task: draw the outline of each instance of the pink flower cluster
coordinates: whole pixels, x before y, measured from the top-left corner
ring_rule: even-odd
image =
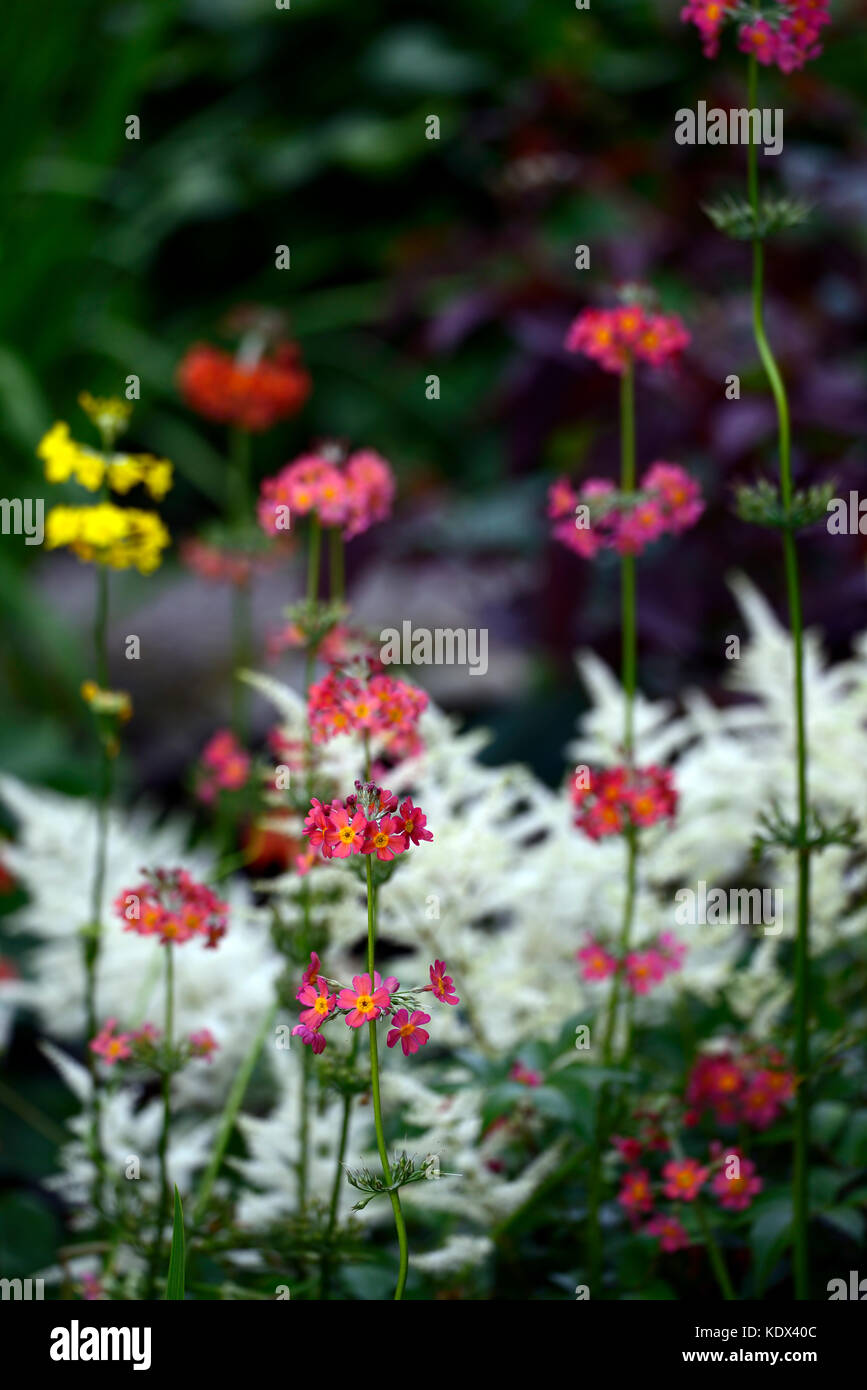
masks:
[[[798,70],[821,53],[821,29],[830,22],[830,0],[778,0],[776,11],[746,22],[740,6],[728,0],[690,0],[681,11],[681,21],[695,25],[701,36],[704,55],[710,59],[718,56],[721,30],[729,19],[740,20],[738,31],[738,46],[741,51],[754,56],[761,65],[777,65],[785,74]]]
[[[337,623],[322,638],[316,647],[316,655],[324,663],[331,666],[345,666],[353,662],[364,661],[379,665],[377,652],[366,634],[343,623]],[[273,660],[287,650],[302,648],[308,646],[308,638],[298,622],[290,621],[278,629],[271,630],[266,639],[266,649],[268,657]]]
[[[670,1158],[663,1164],[658,1178],[654,1180],[648,1167],[632,1167],[623,1175],[617,1200],[636,1228],[644,1221],[643,1234],[658,1238],[663,1252],[670,1253],[688,1247],[691,1242],[686,1230],[674,1212],[654,1212],[657,1200],[661,1197],[669,1201],[692,1203],[707,1184],[724,1210],[739,1211],[747,1209],[764,1184],[756,1174],[756,1166],[736,1148],[715,1141],[711,1144],[709,1163],[703,1164],[693,1157]],[[644,1154],[644,1147],[639,1140],[614,1139],[621,1157],[634,1165]],[[665,1144],[651,1146],[647,1153],[650,1158],[655,1148],[668,1148]],[[644,1220],[653,1213],[651,1221]]]
[[[621,971],[630,990],[637,995],[644,995],[670,975],[681,969],[687,948],[672,932],[663,932],[652,947],[629,952],[620,961],[589,934],[584,945],[575,953],[580,965],[582,978],[586,981],[601,981]]]
[[[154,870],[146,880],[134,888],[122,890],[114,902],[115,912],[125,923],[124,929],[146,936],[157,935],[162,945],[184,943],[196,937],[203,938],[207,948],[214,948],[227,931],[228,904],[221,900],[205,885],[194,881],[185,869]]]
[[[259,524],[268,535],[277,536],[289,529],[282,518],[315,514],[323,526],[341,528],[345,540],[351,539],[389,515],[396,490],[395,479],[390,465],[375,450],[363,449],[352,453],[344,461],[338,447],[326,446],[319,451],[300,456],[262,484],[258,506]],[[288,513],[281,512],[280,508],[288,508]]]
[[[639,303],[633,302],[610,309],[588,307],[579,314],[570,327],[565,342],[567,350],[588,356],[609,372],[620,374],[631,361],[642,361],[657,367],[676,360],[689,343],[690,336],[679,316],[649,312]]]
[[[621,554],[641,554],[645,547],[666,533],[679,534],[696,523],[705,509],[699,486],[680,465],[658,460],[643,474],[639,493],[629,495],[618,492],[612,482],[602,479],[588,479],[577,493],[566,478],[558,478],[548,490],[548,516],[554,520],[553,535],[582,558],[593,559],[602,549],[613,549]]]
[[[686,1122],[688,1126],[697,1126],[704,1112],[711,1111],[717,1124],[731,1126],[744,1123],[758,1130],[766,1129],[781,1115],[784,1105],[794,1094],[795,1078],[787,1067],[783,1056],[774,1049],[766,1049],[737,1056],[732,1050],[699,1057],[688,1078],[686,1094],[687,1111]]]
[[[90,1050],[111,1066],[122,1061],[131,1060],[141,1065],[153,1061],[160,1034],[155,1025],[146,1022],[139,1029],[128,1032],[117,1032],[117,1021],[114,1017],[107,1019],[99,1033],[89,1043]],[[181,1047],[180,1062],[193,1057],[210,1059],[219,1046],[211,1032],[206,1028],[189,1035]]]
[[[247,586],[254,575],[265,572],[274,567],[285,557],[285,547],[271,547],[267,552],[251,553],[240,550],[234,550],[192,537],[183,541],[180,547],[180,557],[184,566],[199,577],[209,582],[227,582],[239,587]]]
[[[591,785],[586,788],[573,784],[571,794],[575,810],[574,824],[592,839],[597,840],[608,835],[621,833],[628,827],[649,827],[663,819],[672,819],[676,813],[677,795],[671,770],[651,765],[644,768],[631,768],[620,766],[595,772],[590,779]]]
[[[220,792],[238,790],[246,784],[250,773],[251,760],[232,732],[226,728],[215,733],[204,748],[196,772],[196,794],[203,803],[210,804],[216,801]]]
[[[423,747],[417,732],[418,720],[428,704],[428,697],[424,692],[402,680],[380,673],[372,673],[373,667],[368,663],[366,676],[355,676],[334,669],[318,682],[311,685],[308,694],[308,716],[314,743],[323,743],[340,734],[353,732],[377,736],[383,741],[385,750],[396,757],[412,756]]]
[[[382,978],[378,972],[355,975],[349,988],[321,975],[319,956],[313,951],[296,997],[303,1006],[298,1023],[291,1032],[318,1055],[325,1049],[326,1041],[320,1029],[334,1016],[342,1015],[348,1027],[353,1029],[390,1015],[392,1026],[385,1041],[390,1049],[399,1042],[405,1056],[411,1055],[428,1042],[430,1035],[423,1025],[430,1022],[431,1016],[415,1007],[421,994],[432,992],[438,1001],[451,1005],[460,1003],[451,978],[447,975],[445,962],[435,961],[429,970],[430,984],[403,992],[396,977]]]
[[[426,815],[407,798],[399,804],[397,795],[372,783],[356,782],[357,794],[348,795],[345,802],[337,800],[325,805],[314,797],[304,823],[304,832],[313,850],[318,850],[325,859],[346,858],[360,853],[376,856],[378,860],[388,861],[408,851],[410,845],[434,839],[432,833],[426,829]]]

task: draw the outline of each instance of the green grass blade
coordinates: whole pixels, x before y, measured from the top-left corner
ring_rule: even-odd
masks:
[[[185,1252],[185,1242],[182,1204],[176,1184],[174,1190],[174,1211],[172,1241],[165,1296],[166,1300],[184,1300]]]

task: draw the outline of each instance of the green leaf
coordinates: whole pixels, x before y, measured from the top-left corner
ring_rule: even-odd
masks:
[[[185,1252],[185,1241],[182,1204],[176,1184],[174,1190],[174,1212],[172,1240],[165,1296],[166,1300],[184,1301]]]
[[[864,1219],[860,1212],[850,1207],[835,1207],[820,1214],[820,1219],[824,1224],[829,1225],[848,1238],[860,1245],[863,1239],[864,1229]]]
[[[842,1161],[854,1167],[859,1167],[867,1164],[867,1110],[862,1109],[854,1112],[840,1148],[840,1156]]]
[[[776,1261],[788,1245],[791,1237],[792,1217],[792,1206],[790,1198],[778,1198],[767,1203],[756,1212],[750,1235],[750,1243],[755,1264],[755,1295],[760,1296]]]
[[[810,1132],[816,1141],[824,1145],[828,1145],[837,1137],[843,1126],[849,1113],[850,1107],[840,1100],[826,1100],[813,1106],[810,1113]]]

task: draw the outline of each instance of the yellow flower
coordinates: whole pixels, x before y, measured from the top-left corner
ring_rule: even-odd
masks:
[[[91,680],[87,680],[82,683],[81,694],[85,702],[94,713],[112,715],[120,722],[127,722],[132,716],[132,701],[127,691],[101,689],[97,683]]]
[[[48,549],[68,546],[81,560],[102,564],[117,569],[136,568],[143,574],[152,572],[161,562],[163,550],[171,543],[169,533],[157,514],[133,509],[123,509],[105,501],[92,507],[80,508],[56,507],[46,517],[45,542]]]
[[[62,483],[68,480],[74,469],[77,453],[77,446],[70,438],[68,425],[61,421],[54,424],[41,440],[36,451],[38,457],[44,461],[46,479],[50,482]]]
[[[108,445],[113,444],[115,440],[127,427],[132,411],[132,404],[117,397],[97,398],[85,391],[78,396],[78,403],[99,431],[104,442]]]

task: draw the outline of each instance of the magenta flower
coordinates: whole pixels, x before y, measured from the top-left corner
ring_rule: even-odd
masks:
[[[586,945],[576,952],[576,958],[581,964],[581,975],[584,980],[603,980],[615,972],[618,963],[594,938],[588,936]]]
[[[303,985],[297,995],[298,1001],[307,1006],[299,1015],[300,1022],[312,1028],[319,1028],[334,1008],[335,1004],[335,997],[329,994],[327,984],[324,979],[318,978],[318,987],[311,983]]]
[[[672,1216],[657,1215],[648,1222],[643,1229],[645,1234],[659,1238],[661,1250],[666,1253],[672,1253],[689,1247],[690,1241],[687,1232],[678,1219]]]
[[[432,832],[426,830],[427,818],[420,808],[414,806],[411,799],[407,798],[400,804],[399,815],[403,832],[412,843],[418,845],[421,840],[431,841],[433,837]]]
[[[292,1036],[300,1036],[303,1044],[310,1046],[315,1054],[320,1054],[326,1048],[326,1039],[317,1029],[313,1029],[305,1024],[300,1023],[292,1029]]]
[[[625,1173],[617,1200],[624,1209],[631,1213],[651,1211],[653,1204],[649,1173],[644,1168]]]
[[[399,1040],[405,1056],[415,1052],[429,1041],[429,1032],[419,1025],[430,1022],[430,1015],[420,1011],[413,1011],[411,1017],[406,1009],[400,1009],[393,1016],[394,1026],[387,1036],[387,1047],[392,1048]]]
[[[460,1002],[458,997],[454,992],[453,979],[446,974],[446,964],[442,961],[436,961],[430,968],[431,986],[425,988],[431,988],[439,1001],[452,1005],[456,1005]]]
[[[756,1165],[752,1161],[741,1156],[737,1149],[725,1152],[723,1168],[712,1178],[711,1189],[720,1201],[720,1206],[730,1211],[743,1211],[751,1205],[753,1199],[763,1188],[762,1180],[756,1176]],[[739,1177],[728,1177],[725,1169],[731,1157],[739,1160]]]

